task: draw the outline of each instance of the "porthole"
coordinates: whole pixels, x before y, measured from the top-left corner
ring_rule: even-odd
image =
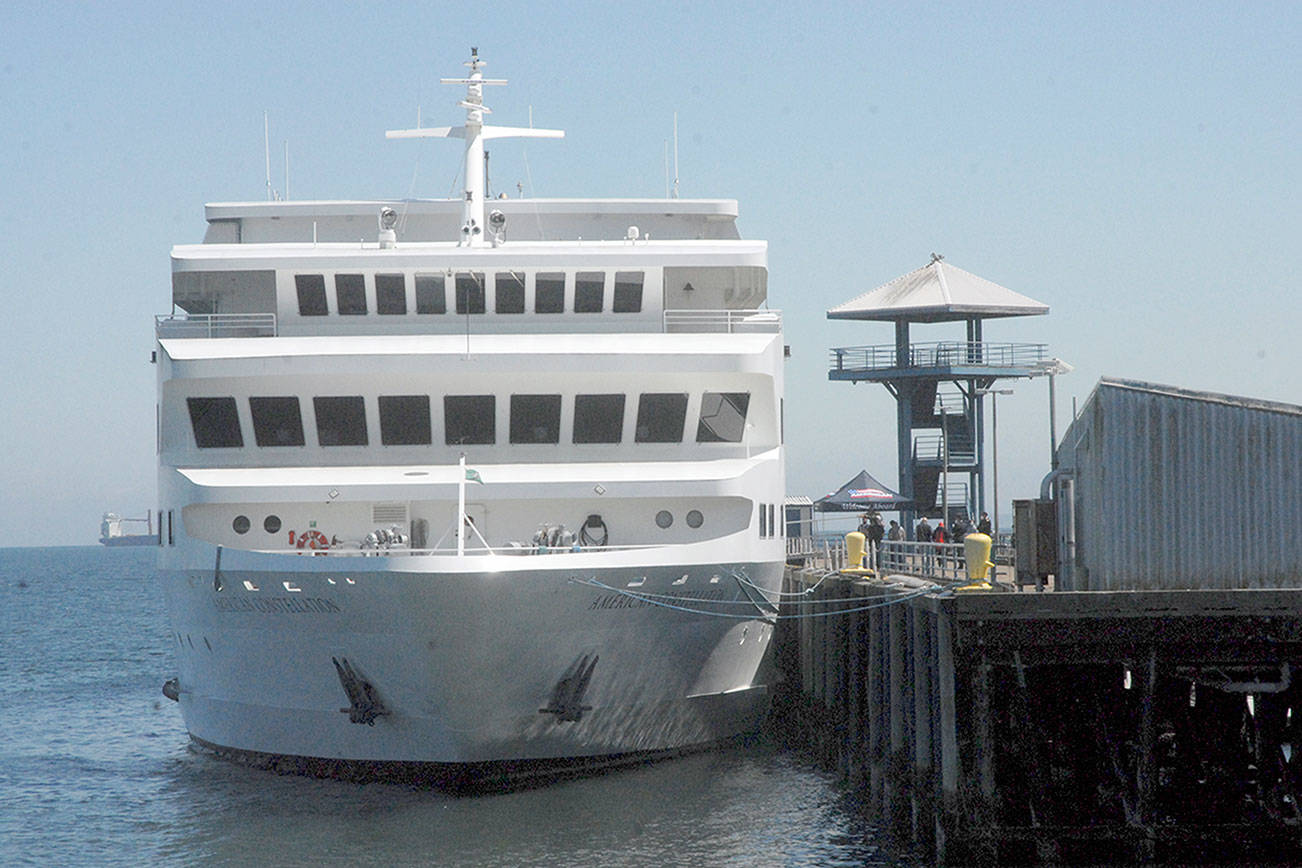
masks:
[[[264,530],[269,534],[275,534],[279,532],[282,526],[281,519],[275,515],[268,515],[264,521]]]
[[[662,510],[657,513],[655,520],[658,526],[663,529],[669,528],[673,522],[673,516],[668,510]]]
[[[237,534],[244,534],[248,532],[251,526],[251,522],[247,516],[239,515],[232,521],[232,527]]]
[[[688,512],[686,516],[686,523],[693,529],[702,527],[703,522],[703,514],[698,510],[693,509]]]

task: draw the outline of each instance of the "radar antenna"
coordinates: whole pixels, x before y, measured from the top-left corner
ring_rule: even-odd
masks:
[[[471,70],[467,78],[441,79],[443,84],[465,84],[467,96],[457,104],[466,109],[465,126],[422,128],[386,131],[386,138],[418,138],[427,137],[462,138],[465,142],[465,179],[463,220],[459,245],[464,246],[482,246],[485,242],[485,199],[484,142],[489,139],[515,137],[546,138],[564,138],[564,131],[557,130],[484,125],[484,115],[492,112],[483,102],[483,86],[488,85],[505,85],[506,79],[484,79],[481,69],[487,64],[479,58],[477,48],[471,47],[471,59],[463,64]]]

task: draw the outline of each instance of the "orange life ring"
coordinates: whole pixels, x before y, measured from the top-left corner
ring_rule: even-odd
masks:
[[[308,549],[319,550],[329,549],[330,545],[329,539],[321,532],[317,530],[310,530],[297,535],[297,541],[295,541],[295,534],[292,530],[290,533],[290,543],[299,549],[310,548]]]

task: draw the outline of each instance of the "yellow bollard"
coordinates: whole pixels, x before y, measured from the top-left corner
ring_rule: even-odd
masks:
[[[987,580],[988,571],[995,566],[990,560],[992,549],[992,539],[987,535],[975,532],[967,534],[964,538],[964,550],[968,576],[970,583],[956,590],[990,590],[991,586]]]
[[[839,571],[841,574],[861,576],[874,576],[875,572],[871,569],[863,566],[866,554],[866,536],[858,531],[852,531],[845,536],[847,559],[847,566]]]

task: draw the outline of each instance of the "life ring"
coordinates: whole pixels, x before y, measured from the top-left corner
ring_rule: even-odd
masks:
[[[290,544],[299,549],[306,548],[316,550],[322,550],[330,548],[330,541],[323,533],[317,530],[310,530],[297,535],[297,540],[295,532],[290,531]]]

